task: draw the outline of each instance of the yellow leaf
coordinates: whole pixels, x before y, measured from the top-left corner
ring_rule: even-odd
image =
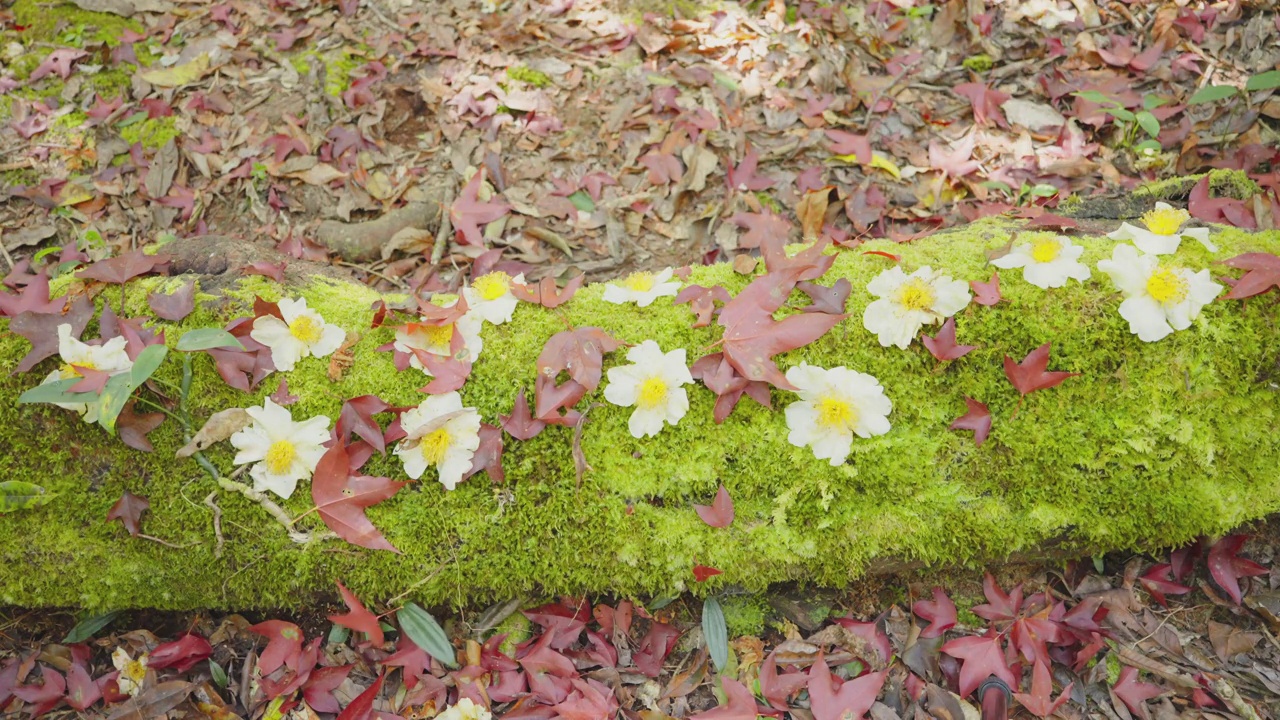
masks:
[[[885,171],[897,179],[901,179],[901,171],[897,164],[883,154],[873,152],[873,156],[868,166]],[[862,164],[855,154],[847,154],[845,155],[836,155],[831,158],[846,163],[857,164]]]
[[[199,81],[210,69],[210,59],[208,53],[203,53],[189,62],[168,68],[151,69],[140,72],[139,77],[151,85],[159,87],[177,87]]]

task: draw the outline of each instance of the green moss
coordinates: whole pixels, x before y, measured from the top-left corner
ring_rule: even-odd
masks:
[[[764,633],[766,626],[766,621],[772,613],[767,598],[759,594],[728,596],[720,600],[730,638],[746,636],[758,636]]]
[[[120,137],[130,143],[140,143],[145,147],[151,149],[162,147],[170,140],[180,135],[181,131],[177,128],[175,115],[156,118],[148,118],[119,128]]]
[[[962,63],[963,67],[971,71],[979,73],[984,73],[990,70],[994,66],[994,61],[992,57],[984,53],[971,56],[965,58]]]
[[[112,47],[118,46],[126,29],[140,33],[143,29],[139,22],[116,15],[83,10],[69,2],[47,2],[43,0],[18,0],[11,5],[15,23],[26,27],[22,37],[70,47],[81,47],[87,44],[103,43]]]
[[[1223,197],[1241,200],[1249,199],[1260,192],[1260,187],[1242,170],[1218,169],[1205,173],[1180,177],[1144,184],[1141,191],[1159,199],[1172,200],[1185,198],[1192,187],[1208,174],[1210,179],[1209,186],[1213,197]]]
[[[523,65],[518,65],[507,69],[506,74],[508,78],[531,85],[537,88],[545,88],[550,86],[552,82],[550,77],[546,74]]]
[[[849,317],[816,343],[779,357],[781,364],[844,365],[879,377],[894,405],[889,434],[856,441],[848,463],[836,468],[789,444],[782,409],[795,395],[775,390],[773,411],[745,401],[722,426],[712,422],[713,395],[700,385],[689,388],[689,415],[656,437],[637,441],[626,432],[629,410],[604,403],[602,388],[591,393],[580,448],[591,468],[579,481],[574,470],[572,428],[549,427],[531,441],[506,443],[506,486],[494,487],[480,474],[448,493],[429,475],[368,512],[371,519],[404,554],[367,551],[334,540],[297,547],[261,509],[236,496],[218,495],[226,543],[222,557],[215,557],[210,510],[202,502],[215,488],[194,462],[172,456],[183,440],[171,421],[152,434],[155,454],[135,452],[55,406],[14,406],[11,400],[55,366],[51,359],[27,375],[0,376],[0,447],[8,477],[45,485],[59,500],[37,510],[8,516],[0,529],[0,602],[27,605],[273,608],[295,606],[339,579],[373,604],[405,593],[428,604],[481,602],[521,595],[599,592],[638,597],[709,588],[691,582],[695,562],[723,569],[722,582],[761,592],[772,582],[800,580],[819,586],[847,585],[877,559],[972,565],[1051,545],[1085,556],[1111,550],[1149,551],[1222,532],[1280,509],[1279,347],[1274,341],[1278,306],[1270,301],[1213,302],[1190,329],[1153,344],[1139,342],[1118,313],[1119,299],[1106,276],[1044,292],[1008,271],[1001,282],[1006,301],[991,308],[971,305],[956,316],[959,340],[979,349],[941,368],[922,347],[881,348],[861,324],[868,282],[890,263],[863,250],[900,252],[907,268],[930,264],[966,281],[990,278],[984,251],[1006,244],[1010,225],[981,221],[962,230],[902,245],[880,240],[841,255],[822,283],[851,279]],[[517,391],[532,388],[541,344],[568,324],[599,326],[631,344],[647,339],[700,356],[719,339],[719,328],[692,329],[689,308],[661,300],[648,308],[608,305],[595,284],[554,312],[522,304],[511,323],[486,327],[484,352],[461,395],[490,422],[510,410]],[[372,393],[395,405],[419,402],[422,375],[394,372],[389,356],[374,350],[391,339],[391,329],[368,330],[374,293],[360,286],[318,279],[298,291],[331,322],[364,334],[341,381],[329,381],[326,360],[306,359],[286,377],[300,401],[290,409],[296,417],[337,416],[343,398]],[[1053,342],[1052,368],[1082,375],[1020,401],[1001,369],[1005,354],[1021,358],[1043,342]],[[253,293],[278,299],[282,289],[255,275],[227,300],[209,301],[166,335],[174,343],[185,329],[217,325],[247,312]],[[194,416],[255,403],[277,386],[274,376],[250,396],[224,387],[203,354],[195,359]],[[1184,243],[1177,260],[1194,269],[1248,250],[1280,253],[1280,234],[1222,230],[1214,238],[1223,250],[1213,257],[1197,243]],[[104,516],[125,488],[151,499],[145,532],[188,547],[180,550],[132,538]],[[996,420],[991,438],[977,449],[970,434],[946,429],[964,410],[965,395],[987,402]],[[736,521],[727,530],[707,527],[689,506],[710,501],[721,482],[735,499]],[[722,265],[695,268],[689,281],[739,291],[748,280]],[[0,336],[0,363],[12,367],[28,348],[24,339]],[[1112,240],[1080,237],[1089,265],[1111,254]],[[145,314],[145,293],[159,281],[143,280],[129,288],[131,314]],[[374,457],[365,472],[403,477],[397,458]],[[296,517],[311,507],[305,482],[284,507]],[[232,471],[232,450],[223,443],[208,454],[223,473]],[[161,368],[160,380],[178,381],[177,361]],[[608,358],[607,367],[625,362],[621,351]],[[313,513],[301,525],[321,527]]]
[[[324,87],[325,92],[331,96],[338,97],[349,87],[352,73],[367,62],[365,55],[357,49],[343,47],[318,56],[325,66]]]

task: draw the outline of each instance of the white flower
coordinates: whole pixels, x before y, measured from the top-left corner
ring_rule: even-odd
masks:
[[[853,434],[866,438],[887,433],[891,427],[887,417],[893,406],[875,377],[843,367],[827,369],[803,364],[788,370],[785,378],[796,387],[801,400],[786,406],[785,413],[789,431],[788,442],[799,447],[811,446],[817,459],[828,459],[832,466],[842,465],[851,450]]]
[[[268,490],[286,499],[292,495],[299,480],[310,478],[325,450],[322,444],[329,440],[329,417],[317,416],[302,422],[294,422],[289,410],[278,405],[269,398],[264,398],[264,406],[245,409],[254,422],[231,436],[230,442],[239,451],[233,459],[234,464],[257,463],[249,470],[257,491]]]
[[[127,342],[124,337],[115,337],[100,346],[90,346],[73,337],[71,324],[60,324],[57,329],[59,341],[59,354],[63,363],[59,369],[53,371],[42,381],[41,385],[84,375],[76,368],[85,368],[102,372],[115,376],[131,370],[133,364],[125,350]],[[54,403],[60,407],[81,414],[85,422],[93,423],[98,421],[100,403],[96,401],[89,403]]]
[[[278,306],[284,321],[272,315],[263,315],[254,321],[250,337],[270,348],[273,363],[277,370],[284,372],[293,370],[297,361],[308,356],[325,357],[337,350],[345,340],[346,334],[339,326],[326,323],[317,312],[308,308],[305,298],[294,300],[286,298],[279,301]]]
[[[402,459],[406,474],[414,480],[418,480],[429,466],[437,467],[439,480],[448,490],[453,490],[471,466],[474,455],[480,444],[479,434],[481,419],[475,408],[464,408],[458,392],[449,392],[429,397],[416,407],[402,414],[401,425],[407,437],[398,444],[395,453]]]
[[[145,652],[137,660],[133,660],[127,651],[121,647],[117,647],[112,654],[112,661],[119,673],[116,680],[120,692],[130,696],[136,696],[140,690],[146,675],[149,657]]]
[[[1220,284],[1213,282],[1207,269],[1197,273],[1185,268],[1161,265],[1157,256],[1146,254],[1140,255],[1135,247],[1125,244],[1114,248],[1112,259],[1098,262],[1098,269],[1108,274],[1126,298],[1119,307],[1120,316],[1129,321],[1131,331],[1145,342],[1156,342],[1175,331],[1188,328],[1204,306],[1216,298],[1223,288]]]
[[[1070,278],[1083,282],[1091,277],[1090,268],[1078,261],[1085,248],[1073,244],[1066,236],[1044,236],[1030,243],[1019,244],[1004,256],[991,261],[994,266],[1006,269],[1024,267],[1023,277],[1028,283],[1044,289],[1063,287]]]
[[[647,340],[628,350],[627,359],[634,364],[609,369],[607,374],[609,383],[604,392],[605,399],[614,404],[625,407],[636,406],[629,420],[629,431],[634,438],[654,436],[668,423],[674,426],[687,412],[689,405],[686,391],[681,386],[694,381],[686,364],[686,353],[684,349],[678,349],[664,354],[655,340]]]
[[[906,349],[923,325],[937,323],[963,309],[971,300],[967,282],[950,278],[925,266],[908,275],[896,266],[881,273],[868,284],[867,290],[878,298],[866,307],[863,320],[865,329],[877,334],[880,344],[885,347],[893,345]]]
[[[482,706],[475,703],[469,698],[461,697],[458,702],[451,706],[443,712],[436,716],[436,720],[491,720],[492,716],[491,712]]]
[[[394,349],[410,354],[411,365],[427,374],[432,375],[413,351],[415,349],[443,357],[452,357],[451,345],[456,332],[461,334],[463,348],[458,359],[465,362],[475,362],[483,348],[483,342],[480,333],[483,321],[480,315],[470,309],[454,322],[444,325],[431,325],[419,323],[410,323],[395,330]],[[444,308],[453,307],[458,301],[456,297],[449,297],[442,302],[438,296],[432,301]]]
[[[1122,223],[1119,229],[1107,235],[1110,239],[1121,240],[1132,240],[1139,249],[1148,254],[1157,255],[1174,254],[1177,250],[1183,236],[1189,236],[1199,241],[1211,252],[1217,252],[1218,248],[1209,240],[1210,230],[1206,228],[1182,228],[1191,217],[1186,209],[1175,209],[1165,202],[1157,202],[1154,209],[1142,215],[1141,220],[1147,229],[1140,228],[1128,223]]]
[[[494,271],[474,279],[470,286],[463,288],[462,292],[467,302],[469,313],[474,313],[487,322],[498,325],[510,320],[519,301],[511,292],[512,282],[524,283],[523,274],[512,277],[501,271]]]
[[[620,285],[612,283],[606,285],[603,295],[604,301],[616,304],[635,302],[640,307],[646,307],[660,296],[676,296],[682,283],[675,281],[669,281],[673,275],[672,268],[667,268],[656,274],[645,271],[635,272],[622,280]]]

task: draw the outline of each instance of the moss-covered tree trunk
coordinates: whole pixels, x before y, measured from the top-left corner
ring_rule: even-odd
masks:
[[[0,602],[28,605],[278,608],[296,605],[339,580],[372,602],[407,594],[429,602],[480,601],[542,591],[653,594],[694,587],[691,567],[701,563],[724,571],[698,588],[759,587],[782,579],[842,585],[877,562],[972,563],[1049,547],[1082,554],[1119,549],[1155,549],[1226,530],[1280,508],[1280,347],[1276,295],[1213,302],[1190,327],[1155,343],[1140,342],[1117,312],[1121,298],[1105,274],[1052,291],[1030,286],[1017,270],[1000,272],[1003,301],[992,307],[971,304],[955,317],[959,342],[978,348],[953,363],[939,364],[917,341],[905,350],[881,347],[862,323],[869,281],[893,263],[869,249],[898,254],[907,271],[927,264],[965,281],[987,281],[993,272],[985,253],[1007,244],[1012,227],[989,221],[905,245],[876,241],[840,254],[821,284],[850,279],[849,316],[815,343],[779,357],[781,365],[845,366],[878,378],[893,404],[888,434],[855,441],[848,461],[837,468],[790,444],[783,409],[796,395],[774,389],[772,410],[745,399],[723,425],[712,422],[713,393],[691,385],[689,414],[654,438],[634,439],[626,429],[630,410],[605,403],[601,389],[591,393],[579,449],[590,468],[577,478],[572,428],[550,426],[529,442],[506,438],[505,485],[492,485],[482,472],[448,493],[429,475],[369,511],[370,519],[403,554],[361,549],[333,538],[298,544],[259,504],[221,489],[195,461],[173,457],[186,438],[172,420],[150,435],[156,451],[142,454],[56,406],[14,404],[55,365],[54,359],[0,384],[0,454],[8,479],[34,482],[57,495],[45,506],[0,516]],[[249,313],[253,297],[304,296],[327,320],[362,335],[338,381],[328,377],[329,360],[305,359],[287,376],[296,419],[322,414],[335,419],[345,398],[372,393],[395,405],[417,404],[426,378],[416,370],[396,372],[389,354],[375,350],[392,338],[390,328],[369,329],[375,294],[354,282],[291,270],[288,290],[262,277],[238,277],[242,261],[194,245],[184,267],[233,275],[205,279],[196,312],[168,332],[170,344],[187,328],[216,326]],[[484,327],[484,350],[461,394],[490,424],[511,411],[517,392],[534,388],[535,361],[546,339],[569,326],[598,326],[630,344],[653,339],[665,350],[685,347],[691,361],[713,350],[721,328],[693,328],[690,309],[663,298],[649,308],[604,303],[601,286],[588,286],[556,311],[522,303],[511,323]],[[222,409],[259,404],[278,384],[274,375],[249,395],[223,385],[206,355],[195,358],[191,409],[197,422]],[[1280,253],[1280,234],[1217,233],[1218,254],[1185,240],[1175,259],[1186,267],[1239,277],[1215,261],[1246,252]],[[1020,398],[1001,367],[1006,354],[1018,360],[1051,341],[1051,369],[1080,373],[1058,386]],[[142,532],[180,548],[130,536],[107,512],[126,490],[150,499]],[[966,396],[987,403],[995,422],[986,444],[948,426],[966,411]],[[734,499],[737,519],[725,530],[704,525],[690,505],[710,501],[722,483]],[[726,266],[695,268],[688,282],[740,291],[749,281]],[[174,279],[143,279],[128,286],[129,314],[144,315],[146,293]],[[28,351],[28,342],[8,332],[0,340],[0,358],[10,368]],[[1110,256],[1113,240],[1079,237],[1088,266]],[[405,479],[397,458],[376,456],[363,471]],[[223,443],[205,454],[222,475],[231,474],[233,451]],[[283,509],[296,518],[311,507],[305,482]],[[180,363],[170,361],[156,377],[178,385]],[[324,529],[313,513],[297,523],[304,531]],[[621,351],[606,358],[606,367],[624,362]],[[221,545],[215,540],[214,515],[220,515]]]

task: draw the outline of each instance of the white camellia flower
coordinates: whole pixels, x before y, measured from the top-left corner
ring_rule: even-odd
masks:
[[[459,359],[475,363],[483,347],[483,342],[480,334],[483,321],[469,303],[468,311],[453,323],[437,326],[414,323],[396,328],[394,345],[395,349],[410,354],[410,364],[428,375],[433,375],[412,351],[416,349],[444,357],[452,357],[451,345],[456,332],[461,334],[465,356]],[[436,296],[432,301],[444,308],[453,307],[458,301],[456,296]]]
[[[149,657],[145,652],[135,661],[123,647],[117,647],[112,654],[112,663],[119,672],[116,682],[120,692],[131,697],[136,696],[141,689],[146,675]]]
[[[463,697],[443,712],[436,716],[436,720],[491,720],[493,714],[481,705],[475,703],[469,698]]]
[[[1154,209],[1140,216],[1145,229],[1124,222],[1118,229],[1107,235],[1110,239],[1121,240],[1131,240],[1143,252],[1153,255],[1175,254],[1183,237],[1188,236],[1199,241],[1211,252],[1217,252],[1218,248],[1209,240],[1210,232],[1208,228],[1182,228],[1191,217],[1186,209],[1176,209],[1164,202],[1157,202]]]
[[[689,405],[686,390],[680,386],[694,382],[686,363],[685,349],[678,349],[664,354],[655,340],[647,340],[628,350],[627,359],[633,364],[609,369],[607,374],[609,383],[604,392],[605,399],[614,404],[625,407],[635,407],[628,424],[631,435],[636,438],[654,436],[668,423],[674,426],[687,412]]]
[[[126,352],[127,340],[123,337],[113,338],[100,346],[91,346],[73,337],[71,324],[60,324],[57,329],[59,341],[59,354],[63,364],[44,378],[41,385],[84,375],[76,368],[83,368],[105,372],[112,376],[131,371],[133,364]],[[87,423],[95,423],[99,418],[99,402],[86,403],[56,403],[59,407],[79,413]]]
[[[896,346],[905,350],[924,325],[938,323],[963,309],[970,301],[969,284],[949,277],[924,266],[909,275],[905,274],[900,267],[895,266],[881,273],[868,284],[867,290],[878,298],[866,307],[863,320],[866,329],[876,334],[882,347]]]
[[[469,313],[474,313],[487,322],[497,325],[510,321],[519,301],[511,292],[512,283],[524,283],[523,273],[513,278],[503,271],[494,271],[474,279],[469,287],[464,287],[462,291],[467,302]]]
[[[325,357],[336,351],[345,340],[346,332],[339,326],[327,323],[317,312],[308,308],[304,297],[296,300],[285,298],[277,303],[284,321],[272,315],[259,316],[254,322],[249,336],[270,348],[273,363],[277,370],[284,372],[293,370],[297,361],[308,356]]]
[[[681,283],[677,281],[670,281],[673,275],[672,268],[667,268],[656,274],[645,271],[635,272],[620,281],[620,284],[607,283],[603,295],[604,301],[616,304],[623,304],[634,301],[639,307],[647,307],[660,296],[677,296]]]
[[[325,451],[323,444],[329,440],[329,417],[317,416],[301,422],[294,422],[289,410],[276,404],[269,398],[264,398],[264,406],[245,409],[253,423],[231,436],[230,442],[238,451],[232,462],[237,465],[257,463],[249,470],[257,491],[268,490],[286,499],[292,495],[299,480],[310,478]]]
[[[1073,244],[1066,236],[1045,236],[1028,243],[1019,244],[1004,256],[991,261],[992,265],[1002,269],[1023,268],[1023,277],[1028,283],[1044,289],[1063,287],[1070,278],[1083,282],[1091,277],[1090,267],[1078,261],[1085,248]]]
[[[1144,342],[1156,342],[1175,331],[1188,328],[1204,306],[1215,299],[1224,287],[1212,281],[1209,270],[1194,272],[1185,268],[1161,264],[1158,257],[1148,254],[1141,254],[1131,245],[1124,244],[1116,247],[1110,260],[1101,260],[1097,269],[1108,274],[1125,297],[1119,308],[1120,315],[1130,323],[1130,330]]]
[[[471,466],[474,455],[480,444],[479,433],[482,420],[475,408],[464,408],[460,396],[456,391],[427,397],[420,405],[401,414],[401,425],[407,436],[397,446],[395,452],[402,460],[407,475],[414,480],[420,479],[427,468],[433,466],[437,468],[440,482],[449,490],[453,490]]]
[[[893,406],[875,377],[843,367],[825,369],[803,363],[788,370],[785,378],[795,387],[801,399],[787,406],[785,412],[789,432],[788,441],[798,447],[811,447],[817,459],[827,459],[833,467],[844,463],[851,449],[854,433],[865,439],[887,433],[891,427],[887,417]]]

